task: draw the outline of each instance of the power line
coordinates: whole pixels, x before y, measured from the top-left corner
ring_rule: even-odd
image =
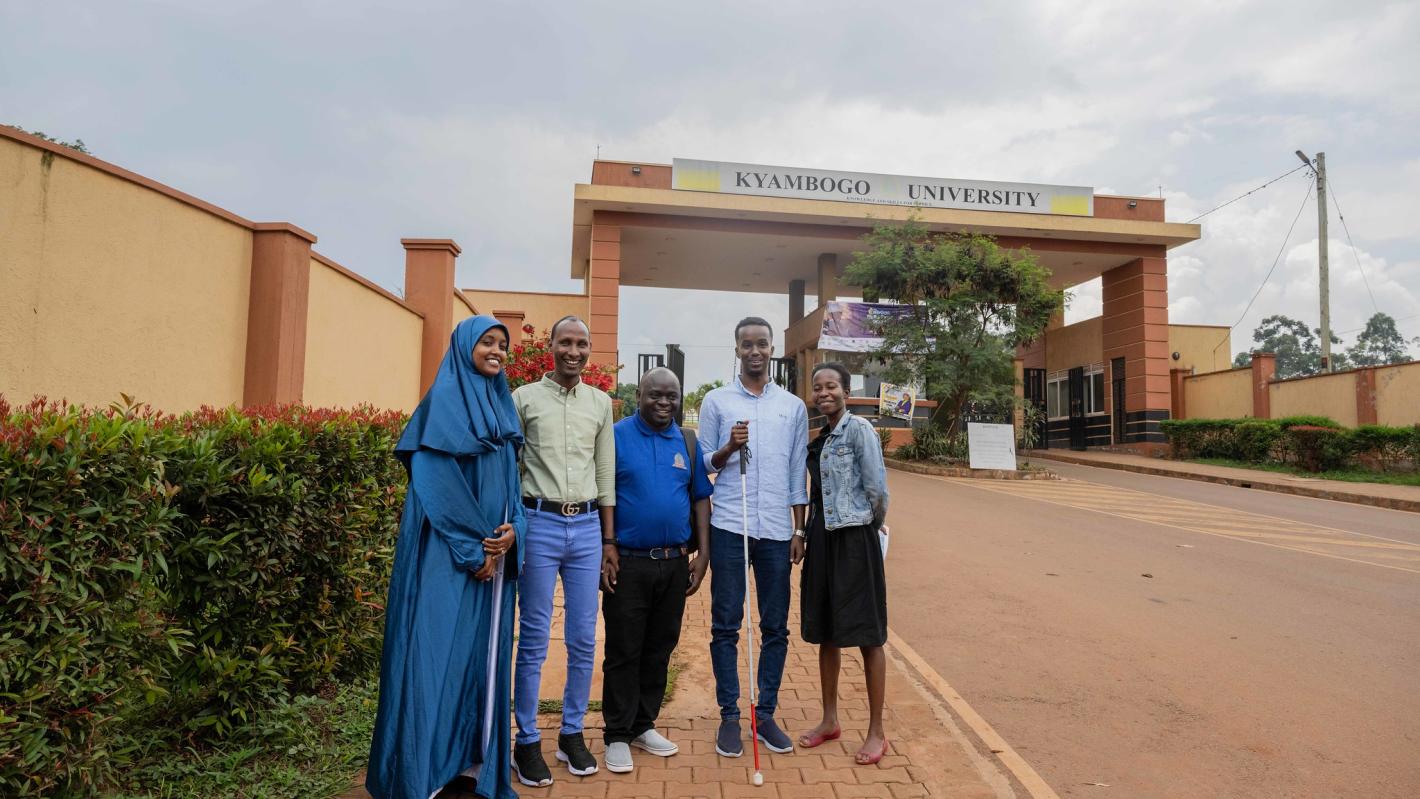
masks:
[[[1281,246],[1272,264],[1261,283],[1238,319],[1229,329],[1229,333],[1223,337],[1213,349],[1213,353],[1229,340],[1231,333],[1244,319],[1277,267],[1289,241],[1296,224],[1311,197],[1311,189],[1315,179],[1314,174],[1307,185],[1303,200],[1289,228]]]
[[[1393,318],[1393,321],[1397,323],[1414,319],[1420,319],[1420,314],[1416,314],[1404,317]],[[1366,328],[1364,326],[1356,328],[1342,331],[1336,331],[1337,335],[1347,334],[1362,331]]]
[[[1248,196],[1296,172],[1310,167],[1304,164],[1293,169],[1251,190],[1188,220],[1188,224],[1194,222],[1216,211]]]
[[[1345,218],[1339,206],[1339,201],[1335,192],[1333,179],[1331,187],[1330,198],[1332,203],[1335,207],[1347,238],[1354,260],[1360,272],[1375,312],[1379,314],[1379,309],[1364,268],[1361,264]]]

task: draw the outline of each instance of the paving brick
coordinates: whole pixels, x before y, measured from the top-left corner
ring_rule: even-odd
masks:
[[[858,782],[863,784],[876,783],[910,783],[919,781],[912,778],[906,767],[884,768],[879,764],[875,767],[861,767],[857,774]]]
[[[889,786],[889,790],[894,799],[924,799],[931,795],[925,785],[918,783],[909,783],[907,784],[893,784]],[[956,794],[951,795],[955,798]]]
[[[820,770],[802,772],[805,783],[836,783],[857,784],[855,770],[851,768],[826,768]]]
[[[861,785],[855,784],[837,783],[833,786],[837,799],[893,799],[888,786],[884,784],[867,784]]]
[[[615,781],[607,785],[606,799],[663,799],[665,782],[627,782]]]

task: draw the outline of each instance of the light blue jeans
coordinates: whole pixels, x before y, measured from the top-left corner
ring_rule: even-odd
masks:
[[[529,509],[523,570],[519,578],[520,618],[514,686],[514,709],[518,730],[516,741],[521,744],[539,741],[541,736],[536,724],[542,666],[547,656],[556,582],[560,573],[564,592],[564,632],[567,654],[567,681],[564,689],[561,734],[581,733],[588,702],[594,661],[595,631],[598,608],[601,556],[601,527],[597,511],[572,517]]]

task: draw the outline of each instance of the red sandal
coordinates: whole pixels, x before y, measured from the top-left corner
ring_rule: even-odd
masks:
[[[865,760],[859,759],[864,753],[860,750],[855,757],[855,764],[863,766],[875,765],[887,754],[889,746],[888,739],[884,738],[881,750],[875,755],[871,755]]]
[[[840,739],[842,733],[841,726],[836,726],[834,729],[826,733],[821,733],[811,736],[801,736],[799,743],[803,748],[815,748],[827,741]]]

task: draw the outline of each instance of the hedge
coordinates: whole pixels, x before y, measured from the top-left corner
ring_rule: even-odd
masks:
[[[1160,425],[1171,446],[1175,458],[1222,458],[1257,463],[1290,463],[1312,471],[1322,471],[1352,464],[1388,470],[1404,467],[1420,468],[1420,427],[1396,427],[1368,425],[1348,430],[1330,418],[1318,416],[1296,416],[1271,420],[1249,419],[1191,419],[1162,421]]]
[[[92,796],[132,753],[112,749],[117,733],[150,728],[155,736],[181,735],[192,742],[223,737],[289,696],[325,688],[332,680],[372,673],[378,661],[383,599],[404,492],[404,473],[391,451],[403,417],[368,409],[340,412],[288,407],[244,411],[206,409],[177,418],[128,404],[100,411],[36,402],[17,410],[0,398],[0,786],[3,796]]]

